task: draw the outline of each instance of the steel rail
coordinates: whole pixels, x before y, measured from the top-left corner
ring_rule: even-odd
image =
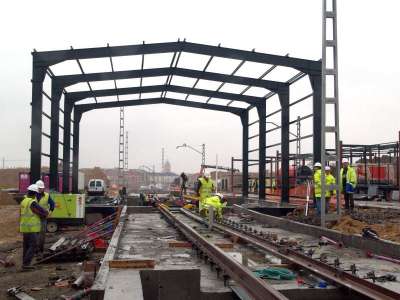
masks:
[[[252,233],[247,232],[243,233],[233,229],[228,228],[228,226],[214,223],[212,227],[226,234],[228,234],[237,238],[271,254],[309,271],[312,273],[338,285],[345,287],[371,299],[384,300],[395,300],[400,299],[400,294],[396,293],[396,292],[353,275],[342,270],[312,258],[295,250],[277,244]],[[206,223],[204,219],[181,207],[181,212],[195,220],[202,223]]]
[[[288,298],[270,286],[263,280],[254,276],[251,271],[226,255],[221,249],[210,243],[191,227],[176,218],[164,205],[160,205],[158,208],[162,214],[172,223],[197,247],[201,250],[231,278],[247,292],[253,299],[257,300],[274,299],[287,300]]]

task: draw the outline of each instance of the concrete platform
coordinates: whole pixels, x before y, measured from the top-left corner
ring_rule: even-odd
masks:
[[[217,277],[217,273],[199,259],[191,248],[170,247],[168,243],[176,241],[185,241],[178,232],[163,219],[159,213],[150,208],[143,208],[137,209],[131,208],[127,211],[140,211],[140,213],[127,214],[119,234],[116,238],[117,242],[111,244],[105,257],[106,262],[104,262],[94,285],[94,292],[90,299],[116,299],[120,300],[129,299],[186,299],[203,300],[224,299],[228,300],[232,299],[232,290],[224,285],[223,279]],[[133,260],[151,259],[155,261],[154,269],[112,269],[107,266],[107,260]]]

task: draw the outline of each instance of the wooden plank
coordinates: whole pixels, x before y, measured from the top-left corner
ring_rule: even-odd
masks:
[[[104,295],[105,284],[107,280],[109,269],[108,262],[114,259],[120,240],[120,236],[125,225],[126,216],[127,216],[126,212],[127,208],[125,205],[123,209],[122,209],[118,225],[114,231],[112,238],[109,244],[109,246],[103,259],[103,262],[97,274],[96,278],[92,287],[92,292],[89,299],[103,299]]]
[[[147,259],[141,260],[133,259],[131,260],[110,260],[109,263],[109,268],[128,269],[154,269],[155,265],[155,261],[153,260]]]
[[[218,242],[214,244],[216,245],[214,246],[216,246],[222,249],[231,249],[233,248],[233,244],[232,243]]]

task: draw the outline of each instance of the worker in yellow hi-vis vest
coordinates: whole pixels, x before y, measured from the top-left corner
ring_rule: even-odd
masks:
[[[22,269],[34,269],[30,264],[36,251],[37,243],[37,236],[41,229],[41,218],[45,218],[47,216],[48,212],[41,207],[38,203],[36,198],[38,192],[38,188],[36,184],[31,184],[28,188],[27,194],[21,202],[20,205],[20,231],[23,235],[23,258]]]
[[[223,208],[227,206],[227,201],[222,194],[218,193],[214,195],[216,196],[207,197],[209,198],[204,199],[202,210],[201,209],[200,214],[204,216],[208,216],[209,214],[209,208],[212,206],[214,208],[214,212],[217,220],[223,219],[222,218]]]
[[[196,192],[199,197],[199,211],[201,211],[203,206],[203,203],[205,199],[211,196],[215,189],[215,185],[213,181],[210,177],[210,173],[204,173],[203,176],[198,179],[197,188]]]
[[[325,209],[326,207],[326,213],[327,213],[329,208],[330,202],[332,196],[336,196],[336,188],[335,190],[336,181],[335,177],[332,175],[330,166],[325,166],[325,175],[326,187],[325,198],[326,204]]]
[[[45,192],[45,185],[43,181],[39,179],[36,183],[38,190],[37,199],[39,204],[42,208],[48,212],[48,215],[51,215],[55,208],[55,203],[52,199],[49,193]],[[38,235],[38,250],[39,254],[44,252],[45,239],[47,228],[47,218],[41,218],[41,230],[39,234]]]

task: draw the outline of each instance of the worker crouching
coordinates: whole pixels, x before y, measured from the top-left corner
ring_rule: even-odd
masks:
[[[206,198],[211,197],[212,193],[215,189],[215,186],[213,181],[208,173],[205,173],[203,176],[198,179],[197,188],[196,192],[199,197],[199,213],[203,208],[204,202]]]
[[[221,220],[222,218],[223,212],[223,208],[227,206],[227,201],[222,194],[218,193],[214,195],[216,196],[207,197],[209,198],[204,199],[202,207],[203,208],[199,211],[201,215],[206,217],[209,216],[210,212],[210,207],[213,207],[213,209],[215,216],[217,220]]]
[[[20,231],[23,235],[23,254],[22,269],[28,270],[33,268],[31,264],[33,257],[37,249],[37,237],[41,230],[41,218],[46,218],[48,213],[48,212],[41,207],[37,201],[38,188],[36,184],[31,184],[28,188],[27,194],[21,202],[20,205]]]

